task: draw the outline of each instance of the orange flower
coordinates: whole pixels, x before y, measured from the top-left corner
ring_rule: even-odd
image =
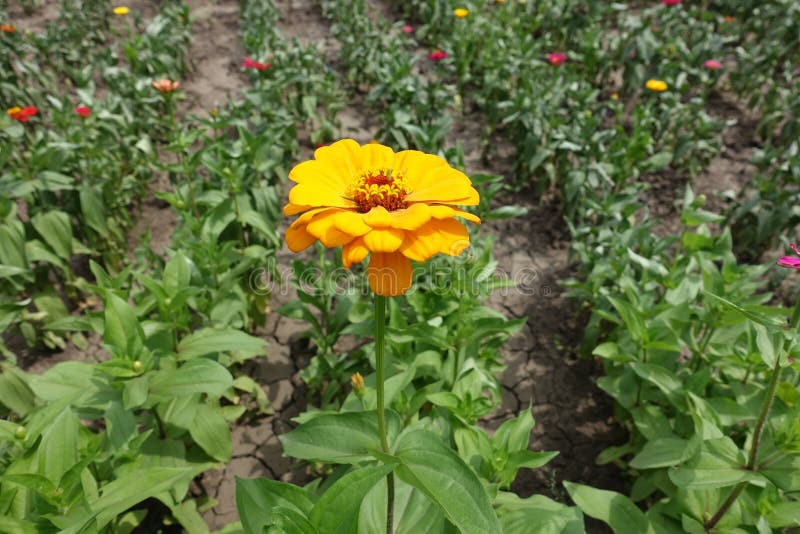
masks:
[[[346,269],[370,256],[367,272],[368,281],[374,293],[385,296],[396,296],[405,293],[412,283],[412,271],[410,260],[425,261],[438,253],[457,256],[470,245],[467,230],[454,216],[479,224],[480,218],[452,206],[477,205],[480,197],[466,175],[450,166],[440,157],[413,150],[407,150],[395,153],[391,148],[378,144],[360,145],[352,139],[345,139],[315,150],[314,159],[296,165],[288,175],[296,184],[289,193],[289,202],[284,208],[284,215],[302,214],[286,231],[286,242],[292,251],[299,252],[318,240],[326,247],[342,246],[342,260]]]
[[[180,82],[176,81],[172,81],[166,78],[156,80],[150,85],[162,93],[170,93],[176,90],[180,87]]]
[[[7,33],[14,33],[15,29],[11,24],[10,24],[4,23],[6,24],[0,24],[0,32]]]
[[[7,115],[13,119],[19,122],[26,123],[29,119],[31,117],[38,114],[38,109],[34,106],[27,106],[21,109],[19,106],[15,106],[6,110]]]

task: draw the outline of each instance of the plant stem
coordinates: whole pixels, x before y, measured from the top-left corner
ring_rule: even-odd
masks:
[[[756,461],[764,426],[773,403],[781,370],[779,361],[776,361],[768,386],[766,395],[755,428],[752,442],[747,464],[744,469],[752,471],[756,470]],[[717,511],[705,525],[705,531],[710,532],[722,518],[733,504],[749,482],[743,481],[736,485],[730,494]]]
[[[386,297],[379,295],[375,295],[375,347],[377,404],[378,426],[383,452],[389,454],[390,451],[385,429],[384,396],[384,340],[386,308]],[[393,474],[391,471],[387,476],[387,513],[386,530],[387,534],[393,534],[393,517],[394,483]]]

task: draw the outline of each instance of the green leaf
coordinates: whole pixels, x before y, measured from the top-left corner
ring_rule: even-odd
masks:
[[[274,524],[273,510],[277,508],[291,509],[304,516],[308,515],[313,507],[313,502],[307,491],[295,485],[263,478],[255,479],[243,479],[236,476],[236,505],[241,518],[242,525],[246,533],[261,533],[265,527],[269,527]]]
[[[302,424],[294,430],[279,437],[286,455],[305,460],[338,463],[356,463],[372,459],[368,451],[381,448],[381,441],[377,424],[377,412],[373,410],[361,412],[350,412],[320,415]],[[394,412],[386,409],[386,423],[388,439],[391,443],[401,428],[400,417]]]
[[[660,438],[652,441],[648,441],[639,453],[631,460],[629,465],[636,469],[650,469],[674,466],[681,463],[691,457],[694,452],[690,446],[690,441],[677,438]]]
[[[309,518],[312,524],[319,530],[324,529],[324,533],[339,534],[348,534],[357,531],[359,512],[362,502],[369,491],[390,472],[394,469],[396,465],[378,465],[355,469],[336,481],[320,498],[311,511]]]
[[[80,424],[78,418],[70,407],[66,407],[58,415],[49,427],[44,430],[41,442],[37,450],[38,462],[38,472],[54,482],[59,481],[64,474],[78,461],[78,428]]]
[[[229,329],[222,329],[206,328],[194,332],[181,340],[178,346],[178,354],[180,359],[185,360],[220,352],[228,352],[237,354],[239,358],[243,359],[264,353],[264,347],[268,344],[263,339],[249,335],[239,330]]]
[[[443,532],[445,519],[436,503],[429,499],[425,494],[395,477],[394,522],[394,534],[409,534]],[[386,531],[386,508],[388,488],[385,480],[381,480],[367,495],[362,502],[359,514],[358,534],[370,534]]]
[[[73,252],[73,237],[71,225],[68,214],[58,210],[54,210],[44,213],[40,213],[31,218],[31,222],[33,226],[42,238],[50,247],[58,257],[65,260],[69,260]]]
[[[213,397],[219,397],[228,389],[233,386],[233,379],[229,371],[222,365],[214,361],[203,358],[188,361],[178,369],[157,371],[150,380],[150,392],[152,396],[158,397],[162,400],[203,393]]]
[[[772,508],[766,516],[769,526],[774,529],[777,528],[800,527],[800,502],[795,501],[789,502],[779,502],[774,504]]]
[[[649,522],[643,512],[628,498],[616,492],[597,489],[592,487],[565,481],[564,485],[573,501],[584,513],[609,525],[616,534],[624,534],[645,533],[650,530]]]
[[[131,360],[137,360],[144,347],[144,333],[132,307],[115,294],[109,291],[105,300],[105,310],[104,314],[105,322],[103,334],[103,339],[119,357]]]
[[[424,493],[439,506],[446,518],[464,534],[478,534],[501,533],[500,525],[484,488],[475,474],[453,450],[444,445],[436,435],[428,431],[416,429],[403,433],[397,441],[395,455],[402,463],[395,471],[401,479]]]
[[[17,414],[24,417],[37,406],[34,392],[30,386],[27,375],[18,368],[2,365],[0,369],[0,404],[5,406]]]
[[[0,514],[0,532],[8,534],[37,534],[41,532],[35,523],[20,519],[13,518],[4,514]]]
[[[162,281],[164,289],[169,297],[174,297],[181,290],[189,287],[191,279],[191,269],[189,260],[179,251],[168,262],[165,267]]]
[[[232,453],[232,443],[230,430],[227,421],[217,410],[206,404],[201,404],[197,409],[193,423],[189,429],[192,439],[211,457],[222,462],[230,461]]]
[[[109,232],[107,222],[106,207],[103,201],[102,193],[96,188],[83,187],[80,191],[79,196],[82,214],[87,225],[101,235],[106,236]]]
[[[512,493],[506,492],[499,492],[493,503],[499,517],[504,534],[585,534],[583,516],[578,508],[566,506],[541,495],[536,495],[523,499]]]
[[[720,296],[705,290],[704,294],[708,296],[731,309],[732,309],[740,313],[749,319],[759,324],[769,328],[769,327],[773,328],[780,325],[779,320],[771,319],[767,317],[757,314],[742,307]]]

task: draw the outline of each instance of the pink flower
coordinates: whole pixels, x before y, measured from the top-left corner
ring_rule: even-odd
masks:
[[[668,6],[674,6],[679,4],[683,1],[681,0],[661,0],[661,3]]]
[[[789,245],[798,257],[788,256],[780,257],[777,263],[779,266],[791,268],[796,269],[800,269],[800,248],[794,244]]]
[[[261,71],[271,68],[271,63],[267,62],[261,62],[250,59],[252,58],[245,57],[242,64],[242,68],[250,68],[255,69]]]
[[[84,118],[90,117],[92,110],[89,108],[85,106],[81,105],[74,108],[75,113]]]
[[[448,57],[447,53],[438,49],[434,49],[431,53],[428,54],[428,58],[434,61],[438,61],[444,59]]]
[[[404,25],[402,28],[403,33],[408,34],[409,34],[413,33],[414,29],[411,25]]]
[[[172,92],[176,90],[180,87],[180,82],[171,80],[166,78],[162,78],[154,81],[151,84],[153,87],[162,93],[167,94]]]
[[[704,62],[704,66],[709,69],[714,70],[721,69],[723,66],[721,62],[717,60],[713,59],[709,59]]]
[[[551,65],[556,66],[560,66],[565,62],[567,58],[566,54],[560,53],[552,53],[547,55],[547,60]]]

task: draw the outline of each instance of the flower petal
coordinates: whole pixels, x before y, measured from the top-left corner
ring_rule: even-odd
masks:
[[[342,249],[342,260],[344,267],[349,269],[353,263],[361,263],[368,254],[369,250],[364,243],[363,238],[359,237],[349,243],[345,244]]]
[[[391,227],[406,230],[416,230],[430,220],[431,216],[431,208],[426,204],[422,203],[413,204],[405,209],[401,209],[389,212],[391,218],[390,223]]]
[[[319,239],[323,245],[329,248],[339,246],[348,243],[355,237],[350,234],[341,231],[334,227],[334,223],[337,217],[341,212],[337,210],[329,210],[325,212],[315,215],[311,221],[306,226],[307,231]]]
[[[296,228],[289,227],[286,232],[285,237],[287,245],[291,251],[296,253],[305,249],[315,242],[318,239],[307,231],[305,225],[301,225]]]
[[[392,228],[380,228],[373,229],[363,237],[365,245],[373,252],[393,252],[397,250],[404,241],[405,235],[404,231]]]
[[[327,165],[316,160],[308,160],[297,165],[289,172],[289,177],[293,182],[312,184],[316,187],[327,189],[338,195],[345,196],[348,186],[352,180],[350,173],[342,172],[342,169],[331,165]]]
[[[362,170],[374,170],[390,168],[394,159],[394,153],[392,149],[386,146],[375,143],[369,143],[361,147],[361,156]]]
[[[778,262],[777,262],[779,266],[797,269],[800,269],[800,257],[786,256],[779,258]]]
[[[313,207],[312,206],[306,205],[297,205],[289,203],[283,209],[283,216],[289,216],[294,215],[310,209]]]
[[[354,236],[361,236],[369,232],[373,229],[363,221],[363,215],[353,211],[341,210],[336,216],[333,223],[336,229]]]
[[[477,191],[472,186],[468,177],[456,169],[448,168],[443,170],[435,169],[430,171],[418,182],[416,187],[404,199],[408,202],[429,202],[446,203],[462,205],[474,205],[478,203],[479,199]]]
[[[329,145],[318,148],[314,153],[314,157],[318,162],[335,171],[347,180],[347,184],[362,171],[363,167],[362,162],[361,147],[357,142],[352,139],[343,139]]]
[[[420,188],[420,183],[427,173],[435,169],[442,170],[450,166],[442,157],[414,150],[405,150],[395,154],[391,168],[395,171],[403,176],[411,189],[414,190]]]
[[[383,228],[391,226],[392,218],[388,211],[382,206],[377,206],[370,209],[371,210],[363,215],[363,219],[366,224],[373,228]]]
[[[303,182],[296,185],[290,190],[289,197],[289,203],[297,205],[320,206],[350,208],[357,207],[354,203],[338,192],[326,187],[321,187],[311,182]]]
[[[450,206],[444,205],[430,205],[431,216],[436,219],[442,219],[451,218],[455,216],[463,218],[476,224],[481,224],[480,218],[473,214],[465,211],[459,210]]]
[[[431,221],[412,232],[407,232],[404,241],[398,250],[405,256],[412,260],[422,262],[426,261],[440,251],[440,244],[442,240],[437,229],[435,221]]]
[[[469,235],[465,226],[454,219],[445,219],[441,220],[436,220],[435,224],[441,238],[440,251],[445,254],[453,256],[459,256],[469,245]]]
[[[413,271],[409,260],[400,253],[380,253],[372,252],[366,276],[373,293],[384,296],[398,296],[404,294],[411,285]]]

